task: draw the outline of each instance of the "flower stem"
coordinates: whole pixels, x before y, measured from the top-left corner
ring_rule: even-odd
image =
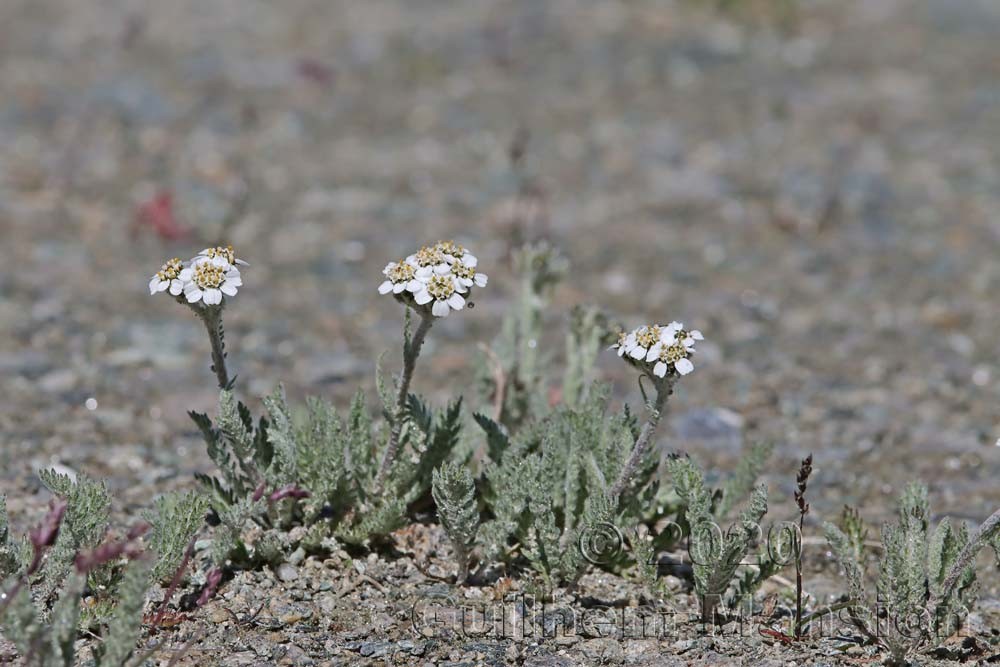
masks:
[[[397,392],[388,444],[379,467],[375,481],[373,495],[379,495],[382,491],[387,476],[398,454],[404,414],[410,386],[416,363],[418,357],[427,333],[433,324],[433,317],[429,315],[421,315],[420,323],[409,340],[404,340],[403,353],[403,368]]]
[[[803,626],[803,611],[802,600],[803,588],[802,565],[802,550],[803,546],[801,538],[804,522],[805,512],[800,512],[799,531],[797,539],[796,557],[795,561],[796,577],[796,603],[794,633],[794,637],[799,638],[802,636]]]
[[[668,376],[662,379],[654,377],[656,396],[649,408],[649,415],[641,430],[627,462],[622,469],[617,480],[609,491],[609,495],[613,497],[620,496],[630,481],[646,454],[652,441],[652,437],[658,426],[664,408],[668,398],[673,392],[673,388],[676,378]]]
[[[218,383],[220,389],[227,389],[230,383],[226,363],[226,354],[224,344],[224,333],[221,307],[202,308],[197,310],[199,317],[205,325],[211,344],[212,364],[211,368],[216,375]]]

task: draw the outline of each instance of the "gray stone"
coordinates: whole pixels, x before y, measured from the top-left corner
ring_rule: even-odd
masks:
[[[388,654],[394,646],[391,642],[381,641],[364,642],[360,646],[359,651],[362,656],[369,657],[382,657]]]
[[[296,568],[291,564],[286,562],[277,566],[275,573],[280,580],[284,582],[290,582],[296,580],[299,576]]]

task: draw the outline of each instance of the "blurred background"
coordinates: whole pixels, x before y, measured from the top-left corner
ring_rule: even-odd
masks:
[[[561,248],[572,264],[547,313],[551,339],[539,343],[558,358],[570,307],[595,302],[624,325],[678,319],[705,332],[696,373],[681,382],[660,440],[666,449],[685,449],[705,464],[729,471],[744,443],[771,438],[778,446],[770,481],[776,520],[792,511],[791,492],[800,457],[815,454],[811,522],[831,517],[845,502],[860,506],[871,521],[889,516],[896,491],[913,476],[928,481],[936,511],[980,518],[997,505],[1000,308],[1000,5],[992,0],[477,1],[181,0],[157,3],[120,0],[2,0],[0,18],[0,483],[16,518],[42,509],[35,468],[52,465],[111,479],[121,512],[133,513],[156,493],[193,484],[191,473],[212,468],[185,411],[214,411],[216,392],[203,330],[192,314],[165,295],[149,297],[147,281],[164,261],[224,240],[249,262],[244,287],[225,312],[231,368],[244,395],[255,399],[283,380],[291,395],[321,394],[343,403],[359,384],[372,393],[375,357],[389,348],[388,367],[397,367],[402,308],[376,291],[384,264],[440,238],[470,245],[491,280],[470,309],[434,327],[414,384],[437,401],[460,390],[478,407],[472,382],[477,343],[491,341],[514,291],[510,251],[526,240],[547,239]],[[640,405],[633,373],[610,352],[599,365],[621,400]]]

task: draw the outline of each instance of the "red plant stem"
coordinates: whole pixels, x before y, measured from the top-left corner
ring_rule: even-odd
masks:
[[[194,535],[189,542],[181,562],[176,570],[166,591],[162,602],[150,624],[155,627],[161,623],[167,612],[167,605],[179,586],[185,572],[193,554],[195,543]]]

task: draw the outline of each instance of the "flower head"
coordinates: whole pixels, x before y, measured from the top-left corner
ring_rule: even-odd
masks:
[[[466,253],[464,247],[455,243],[454,241],[439,241],[434,247],[436,250],[444,255],[452,261],[460,260]]]
[[[450,272],[458,283],[464,287],[471,287],[474,285],[478,287],[485,287],[488,281],[488,277],[484,274],[476,271],[476,258],[470,255],[466,255],[466,259],[454,262],[450,267]]]
[[[179,258],[172,258],[166,262],[156,274],[151,279],[149,283],[149,289],[151,295],[168,290],[172,295],[177,296],[181,294],[185,285],[180,279],[180,275],[185,266]]]
[[[425,305],[431,302],[431,311],[434,316],[444,317],[449,314],[451,309],[460,310],[465,306],[465,299],[459,292],[464,290],[454,277],[450,275],[440,275],[434,274],[425,282],[421,281],[421,288],[414,293],[414,301],[419,305]]]
[[[388,278],[379,286],[379,294],[386,294],[390,292],[398,294],[406,290],[408,285],[415,279],[416,268],[405,260],[400,260],[397,262],[391,262],[387,264],[382,273]],[[414,285],[414,290],[418,289],[419,285]]]
[[[405,259],[387,264],[382,273],[386,278],[378,288],[381,294],[392,294],[399,300],[416,309],[429,310],[435,317],[445,317],[453,310],[459,310],[465,307],[467,295],[473,287],[484,287],[488,281],[486,274],[477,271],[478,259],[463,247],[451,241],[442,241],[430,246],[425,246]]]
[[[681,323],[672,322],[668,325],[649,325],[638,328],[628,333],[622,332],[617,343],[611,347],[630,363],[641,370],[658,378],[663,378],[669,374],[686,375],[695,369],[691,359],[695,352],[695,342],[705,339],[699,330],[686,331]]]
[[[233,246],[230,245],[225,247],[220,246],[203,249],[199,254],[199,257],[203,257],[208,259],[216,266],[227,269],[237,265],[248,266],[248,263],[241,259],[236,258]]]
[[[222,303],[223,295],[231,297],[237,295],[238,287],[242,286],[242,280],[239,270],[227,260],[222,265],[217,261],[217,257],[200,256],[192,260],[191,266],[181,271],[180,278],[184,283],[183,291],[188,303],[196,303],[200,301],[206,305],[217,305]]]
[[[407,257],[407,261],[417,268],[423,268],[432,267],[447,262],[445,254],[436,246],[425,246],[413,254]]]

